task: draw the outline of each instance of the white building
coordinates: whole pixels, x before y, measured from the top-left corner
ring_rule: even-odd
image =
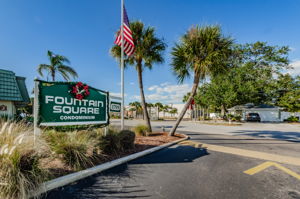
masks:
[[[227,110],[231,114],[237,115],[241,115],[242,116],[242,120],[245,120],[248,113],[258,113],[260,117],[262,122],[281,122],[285,120],[289,117],[293,115],[300,117],[300,113],[294,113],[284,112],[282,108],[280,107],[262,104],[262,105],[255,106],[252,104],[244,104],[246,105],[241,105],[235,106]]]

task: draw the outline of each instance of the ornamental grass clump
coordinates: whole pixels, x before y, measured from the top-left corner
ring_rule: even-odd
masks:
[[[24,199],[29,197],[30,192],[35,190],[46,178],[48,173],[39,166],[39,161],[48,151],[47,145],[37,135],[34,142],[33,130],[32,127],[25,124],[26,123],[5,122],[1,121],[0,124],[0,198],[7,199]]]
[[[57,157],[62,160],[65,164],[76,171],[84,169],[90,167],[94,165],[95,155],[93,154],[95,143],[95,139],[87,132],[76,131],[70,132],[58,132],[54,130],[46,131],[44,136],[46,140]]]
[[[112,128],[109,128],[106,133],[107,134],[103,134],[99,139],[98,146],[99,148],[103,153],[111,155],[112,154],[116,155],[119,154],[120,151],[122,151],[122,147],[120,142],[120,138],[118,135],[118,131]]]
[[[137,136],[148,136],[148,134],[149,130],[147,126],[145,125],[140,124],[140,125],[135,126],[132,130],[134,131]]]
[[[135,133],[129,130],[122,130],[118,135],[120,142],[121,147],[123,151],[129,150],[134,148],[135,137]]]

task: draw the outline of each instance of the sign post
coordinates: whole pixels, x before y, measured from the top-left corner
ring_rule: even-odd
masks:
[[[36,135],[39,134],[40,134],[40,129],[38,125],[38,120],[39,104],[39,90],[38,85],[39,87],[39,82],[36,78],[34,81],[34,144],[35,146],[36,139]]]

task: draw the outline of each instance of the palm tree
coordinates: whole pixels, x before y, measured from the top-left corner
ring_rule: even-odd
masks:
[[[133,107],[134,107],[135,112],[136,110],[135,118],[137,118],[138,112],[142,111],[141,110],[141,106],[140,102],[134,101],[136,102],[132,102],[128,104]]]
[[[153,106],[154,108],[154,104],[150,103],[146,103],[147,107],[149,107],[149,112],[150,116],[149,116],[151,120],[152,112],[151,114],[152,110]]]
[[[165,113],[169,111],[170,107],[168,105],[164,105],[162,109],[163,113],[163,117],[165,118]]]
[[[140,91],[141,100],[144,116],[146,120],[149,132],[152,132],[149,115],[147,109],[144,92],[143,85],[143,80],[142,75],[143,71],[147,68],[152,69],[153,64],[159,63],[163,63],[164,59],[163,60],[162,54],[166,47],[166,44],[160,39],[155,36],[155,29],[152,27],[145,27],[142,22],[137,21],[130,23],[130,28],[133,34],[133,38],[135,45],[135,52],[131,57],[126,57],[124,61],[125,65],[130,65],[134,66],[137,71]],[[116,45],[112,47],[111,52],[112,56],[116,58],[120,61],[121,52],[121,48]]]
[[[43,77],[43,70],[49,71],[48,72],[49,75],[49,72],[52,78],[52,81],[55,81],[56,74],[57,72],[60,73],[65,80],[68,81],[70,80],[70,76],[74,77],[72,78],[78,77],[78,76],[77,72],[71,67],[64,64],[66,63],[69,64],[70,62],[67,58],[61,55],[54,54],[53,52],[49,51],[47,53],[48,59],[49,57],[50,64],[41,64],[39,65],[37,70],[39,74]]]
[[[177,108],[170,108],[172,109],[168,112],[172,115],[170,116],[173,117],[175,113],[176,115],[178,112]]]
[[[183,109],[180,114],[175,124],[169,133],[170,136],[173,136],[178,126],[185,114],[196,93],[198,86],[200,81],[204,80],[208,75],[214,76],[218,73],[225,71],[228,65],[227,62],[228,58],[231,53],[231,47],[233,43],[232,39],[228,37],[224,37],[221,32],[221,28],[218,26],[210,26],[198,27],[199,26],[189,29],[187,33],[183,35],[180,42],[176,44],[171,53],[172,55],[172,68],[177,77],[179,83],[183,83],[184,80],[192,74],[194,78],[192,89],[190,94]]]
[[[159,102],[158,102],[153,105],[156,107],[157,107],[158,117],[158,121],[159,119],[159,114],[163,109],[163,104]]]

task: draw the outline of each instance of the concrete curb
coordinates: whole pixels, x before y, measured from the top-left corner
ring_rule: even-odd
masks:
[[[157,151],[162,149],[176,144],[182,141],[189,139],[189,137],[185,135],[185,138],[180,139],[163,145],[152,148],[136,153],[130,155],[125,157],[121,158],[108,162],[102,164],[91,168],[74,173],[63,176],[46,182],[41,185],[39,189],[32,194],[32,198],[33,197],[40,195],[49,191],[66,185],[82,179],[103,171],[114,167],[130,161],[141,157]]]

